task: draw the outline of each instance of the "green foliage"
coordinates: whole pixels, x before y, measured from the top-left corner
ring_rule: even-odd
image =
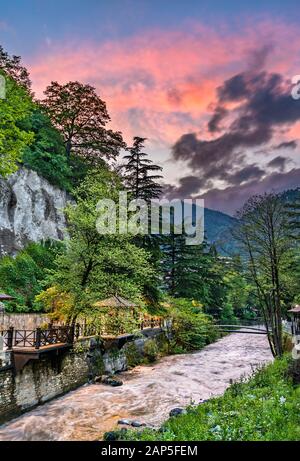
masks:
[[[127,161],[123,168],[125,172],[124,174],[125,184],[135,199],[143,199],[148,202],[152,199],[159,198],[163,187],[157,181],[163,177],[159,173],[162,169],[160,166],[156,165],[149,159],[147,154],[142,151],[146,138],[134,137],[134,142],[132,147],[127,149],[130,154],[123,157]]]
[[[247,201],[237,215],[239,219],[239,224],[234,230],[234,235],[239,244],[245,259],[248,272],[255,286],[260,309],[266,322],[273,330],[267,335],[273,356],[281,356],[283,352],[282,343],[282,331],[281,322],[283,311],[284,295],[287,271],[291,268],[291,260],[293,256],[294,240],[291,236],[290,217],[285,203],[281,195],[269,194],[254,196]]]
[[[42,102],[43,107],[50,118],[53,124],[60,132],[64,140],[66,155],[69,161],[71,154],[79,156],[83,158],[92,166],[102,165],[104,159],[116,158],[121,148],[125,147],[125,145],[120,132],[115,132],[105,127],[110,120],[105,102],[101,100],[92,86],[82,84],[79,82],[69,82],[65,85],[61,85],[57,82],[53,82],[45,90],[45,98]]]
[[[134,342],[131,342],[126,344],[124,348],[127,361],[129,367],[134,367],[141,364],[143,362],[143,358],[141,354],[138,350],[137,347]]]
[[[170,312],[172,320],[172,338],[170,346],[174,353],[180,353],[188,351],[197,350],[214,341],[218,338],[218,332],[212,321],[211,317],[203,313],[201,306],[191,300],[183,299],[175,299],[171,301],[173,307]]]
[[[25,89],[17,84],[15,81],[0,70],[0,76],[4,76],[6,83],[6,99],[0,99],[0,176],[6,176],[16,171],[18,163],[22,158],[22,153],[26,146],[32,142],[33,138],[33,133],[27,131],[21,128],[20,124],[30,113],[33,107],[32,101],[29,95]]]
[[[7,311],[14,312],[28,312],[41,310],[41,306],[34,303],[35,296],[39,293],[43,286],[43,282],[47,274],[47,270],[53,267],[54,260],[58,251],[62,249],[62,244],[53,244],[49,243],[41,244],[37,244],[31,243],[15,257],[6,256],[0,260],[0,287],[1,291],[5,292],[17,298],[6,305]]]
[[[288,373],[290,365],[290,358],[285,357],[277,360],[272,364],[259,370],[248,382],[244,380],[231,386],[222,397],[214,398],[196,407],[192,406],[188,409],[187,414],[169,419],[163,426],[164,431],[147,430],[137,434],[132,431],[126,433],[126,440],[137,440],[186,441],[290,441],[298,441],[300,437],[300,406],[299,402],[300,392],[300,387],[294,387]]]
[[[151,363],[156,361],[157,358],[159,353],[158,345],[154,339],[150,339],[146,341],[144,347],[144,354],[147,361]]]
[[[65,153],[65,148],[63,140],[60,134],[52,125],[49,118],[37,107],[31,115],[23,124],[24,128],[34,133],[34,139],[30,146],[26,147],[23,153],[22,160],[26,167],[34,170],[54,185],[70,191],[72,187],[72,171],[67,161]]]
[[[85,307],[94,302],[116,294],[129,299],[138,299],[142,295],[145,282],[149,282],[154,275],[147,253],[133,244],[131,235],[114,233],[104,235],[98,232],[96,227],[101,211],[97,211],[96,206],[99,200],[105,198],[118,199],[119,178],[106,167],[88,176],[78,188],[75,195],[76,205],[69,206],[67,213],[69,228],[70,240],[68,241],[66,253],[57,257],[55,269],[49,279],[49,284],[56,286],[63,292],[71,293],[75,298],[75,308],[69,315],[76,316]]]

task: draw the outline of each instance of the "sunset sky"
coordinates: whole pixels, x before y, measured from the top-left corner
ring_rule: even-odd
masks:
[[[300,186],[300,101],[291,97],[291,77],[300,74],[300,1],[252,1],[247,3],[242,1],[201,1],[85,0],[15,0],[1,3],[0,22],[0,43],[11,54],[21,55],[30,72],[35,93],[39,98],[52,79],[63,83],[73,79],[94,85],[101,98],[105,100],[112,119],[112,128],[122,131],[128,144],[135,135],[148,137],[147,151],[155,162],[163,166],[167,196],[179,198],[204,197],[206,206],[232,214],[252,194],[270,190],[279,191]]]

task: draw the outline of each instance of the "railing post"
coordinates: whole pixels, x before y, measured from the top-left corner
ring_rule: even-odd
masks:
[[[40,348],[41,338],[41,329],[39,328],[37,328],[36,331],[35,345],[35,349],[39,349]]]
[[[11,350],[13,346],[13,339],[14,331],[14,327],[10,326],[12,327],[9,327],[8,331],[7,340],[7,346],[8,350]]]

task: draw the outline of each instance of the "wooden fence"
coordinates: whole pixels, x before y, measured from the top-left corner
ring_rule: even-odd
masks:
[[[50,326],[46,329],[38,328],[31,330],[22,330],[11,327],[7,330],[0,331],[0,335],[3,339],[3,345],[5,349],[10,350],[17,347],[24,348],[30,347],[39,350],[41,347],[58,344],[73,344],[73,342],[81,337],[94,336],[104,336],[110,333],[102,329],[101,326],[96,326],[92,324],[83,323],[70,326]],[[155,317],[147,317],[142,319],[139,324],[139,328],[141,331],[148,328],[161,328],[163,325],[163,319]],[[121,334],[127,332],[120,331],[115,334]]]
[[[45,329],[38,328],[34,330],[23,330],[15,329],[11,326],[8,330],[2,331],[0,333],[3,338],[3,346],[9,350],[18,347],[29,347],[39,349],[45,346],[57,344],[72,344],[74,340],[74,326],[61,326],[57,327],[52,327]]]

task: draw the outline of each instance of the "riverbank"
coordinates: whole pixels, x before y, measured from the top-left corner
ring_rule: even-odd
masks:
[[[285,441],[300,441],[300,397],[299,374],[295,382],[295,363],[289,354],[288,356],[260,369],[249,381],[242,380],[238,383],[234,383],[225,393],[222,397],[212,399],[200,405],[187,407],[185,414],[170,418],[159,430],[151,430],[147,429],[141,432],[128,431],[122,440],[173,441]]]
[[[241,376],[250,374],[252,370],[261,364],[272,361],[266,337],[262,335],[231,334],[195,353],[167,356],[148,366],[143,365],[118,375],[124,384],[115,388],[99,384],[86,385],[39,407],[0,427],[0,440],[100,440],[105,432],[115,429],[120,419],[138,420],[143,423],[159,428],[168,417],[170,410],[175,407],[185,407],[191,403],[221,395],[229,387],[232,380],[238,380]]]

